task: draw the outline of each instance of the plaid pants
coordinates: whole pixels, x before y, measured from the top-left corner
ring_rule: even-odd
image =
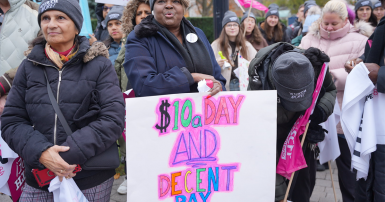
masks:
[[[110,200],[110,196],[114,180],[113,177],[112,177],[101,184],[97,186],[85,190],[81,190],[82,192],[89,202],[109,202]],[[22,194],[19,200],[19,202],[54,202],[53,197],[53,193],[46,191],[34,188],[26,184],[25,185]]]

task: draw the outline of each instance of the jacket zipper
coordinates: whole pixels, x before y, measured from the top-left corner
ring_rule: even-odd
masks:
[[[56,100],[59,105],[58,101],[59,99],[59,94],[60,86],[62,78],[62,73],[65,68],[64,66],[60,71],[57,67],[56,67],[52,65],[43,64],[35,61],[28,58],[29,61],[45,66],[48,66],[53,67],[57,70],[59,71],[59,79],[57,89],[57,96]],[[57,137],[57,119],[58,117],[56,111],[55,114],[55,118],[54,135],[54,145],[56,145]],[[49,84],[50,83],[46,84],[49,85]]]

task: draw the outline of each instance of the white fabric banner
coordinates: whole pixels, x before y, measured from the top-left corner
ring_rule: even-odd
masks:
[[[274,201],[275,195],[276,149],[276,132],[277,96],[276,91],[248,91],[244,92],[222,92],[207,100],[207,93],[197,93],[157,96],[126,99],[127,143],[127,201],[153,202],[157,201],[168,202],[193,202],[252,201]]]

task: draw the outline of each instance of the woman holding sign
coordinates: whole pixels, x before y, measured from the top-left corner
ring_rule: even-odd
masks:
[[[242,57],[249,61],[258,53],[251,44],[247,41],[245,39],[242,32],[240,32],[240,23],[238,18],[235,13],[231,11],[227,11],[222,21],[222,25],[223,29],[218,39],[214,41],[211,45],[217,58],[218,63],[222,68],[222,74],[226,79],[226,89],[232,91],[240,91],[240,84],[238,74],[235,72],[238,67],[238,58]]]
[[[135,27],[135,32],[131,32],[127,38],[126,53],[124,67],[131,85],[137,97],[170,94],[197,92],[197,83],[203,79],[210,80],[214,83],[210,96],[214,95],[224,89],[225,80],[221,75],[221,70],[215,59],[214,54],[208,41],[202,30],[194,27],[184,16],[185,11],[189,4],[189,0],[150,0],[150,6],[154,14],[147,17],[140,24]]]
[[[124,126],[125,109],[116,74],[111,63],[107,58],[109,52],[103,43],[96,42],[90,47],[88,39],[78,35],[82,27],[83,18],[79,4],[77,0],[62,0],[58,1],[44,0],[40,5],[38,17],[38,22],[44,35],[37,38],[32,42],[30,52],[17,71],[1,120],[2,137],[17,154],[24,159],[26,183],[19,201],[53,201],[53,194],[48,191],[51,180],[56,177],[65,181],[72,178],[88,201],[109,201],[116,167],[120,164],[116,141],[122,133]]]

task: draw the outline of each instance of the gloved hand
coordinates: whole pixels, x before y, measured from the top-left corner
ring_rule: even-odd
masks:
[[[306,137],[306,141],[310,143],[315,144],[323,141],[325,137],[325,131],[328,132],[325,130],[319,125],[311,125],[311,123],[308,129]]]
[[[325,122],[327,118],[325,113],[321,106],[316,105],[316,106],[313,113],[310,117],[309,119],[311,120],[310,125],[311,126],[315,127],[315,126],[320,124],[321,123]]]

